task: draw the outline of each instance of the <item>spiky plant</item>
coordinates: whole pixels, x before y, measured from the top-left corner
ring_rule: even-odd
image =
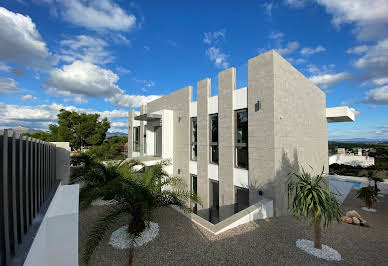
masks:
[[[293,215],[299,219],[302,218],[310,221],[314,226],[314,247],[318,249],[322,249],[322,238],[321,223],[326,228],[333,221],[340,222],[341,214],[340,205],[334,195],[329,189],[324,180],[325,175],[323,171],[318,175],[314,177],[302,168],[302,173],[295,172],[291,173],[288,182],[288,194],[290,201],[289,209]]]
[[[190,200],[200,204],[200,200],[197,195],[188,190],[183,180],[179,177],[171,177],[165,172],[163,168],[168,162],[164,162],[148,167],[142,172],[123,171],[123,168],[120,169],[119,185],[114,188],[114,198],[118,202],[115,207],[108,210],[103,214],[94,226],[90,235],[89,235],[83,255],[84,262],[88,263],[94,251],[104,236],[106,231],[122,216],[127,216],[128,236],[133,240],[141,234],[147,226],[146,221],[150,220],[153,212],[156,208],[174,205],[179,207],[188,212],[192,211],[187,204]],[[128,263],[131,265],[134,251],[134,246],[132,245],[129,251]]]
[[[378,193],[373,186],[368,186],[362,188],[357,192],[356,197],[364,200],[367,207],[370,208],[372,207],[373,203],[377,201],[378,200],[377,195]]]
[[[373,171],[368,171],[368,178],[369,180],[374,182],[374,188],[376,193],[380,192],[379,191],[377,184],[377,182],[384,182],[384,179],[383,179],[379,177],[374,176]]]
[[[79,183],[81,186],[79,197],[81,209],[87,208],[95,199],[102,198],[105,200],[110,200],[114,198],[114,194],[115,188],[120,184],[121,171],[127,171],[132,173],[136,173],[135,166],[139,165],[142,167],[141,163],[135,160],[131,160],[127,162],[122,161],[105,163],[94,160],[90,157],[84,155],[81,160],[84,160],[80,167],[74,169],[70,177],[70,184]]]

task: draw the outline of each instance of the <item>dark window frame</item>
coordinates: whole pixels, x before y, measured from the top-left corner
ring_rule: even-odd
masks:
[[[218,146],[219,134],[218,117],[218,113],[214,113],[216,114],[210,114],[209,117],[209,163],[214,164],[218,164],[219,162],[219,144]],[[213,136],[212,131],[212,118],[215,117],[217,118],[217,142],[213,142],[212,139]],[[217,161],[213,161],[212,150],[213,148],[217,149]]]
[[[248,142],[248,137],[247,135],[246,139],[246,142],[238,142],[238,133],[237,135],[238,129],[238,122],[237,124],[238,114],[240,113],[244,113],[245,111],[247,115],[247,119],[249,119],[248,116],[248,109],[246,108],[242,109],[239,109],[234,111],[235,132],[235,149],[234,147],[235,153],[235,160],[234,167],[236,168],[249,170],[249,161]],[[246,149],[247,167],[243,167],[239,166],[238,161],[238,149],[241,149],[244,148]],[[247,131],[246,131],[248,136],[248,134],[248,129]]]
[[[140,152],[140,126],[135,126],[137,127],[133,127],[133,151],[136,152]],[[137,131],[137,134],[134,132]],[[136,138],[137,136],[137,140]]]
[[[197,155],[199,154],[196,154],[195,158],[193,158],[193,146],[195,147],[196,153],[198,153],[197,146],[198,136],[198,124],[197,117],[191,117],[190,120],[190,160],[195,161],[197,161]],[[194,138],[193,124],[194,120],[196,123],[196,128],[195,135],[196,135]],[[197,140],[197,141],[193,141],[196,140]]]

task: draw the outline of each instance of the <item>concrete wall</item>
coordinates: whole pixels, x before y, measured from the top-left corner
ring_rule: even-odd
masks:
[[[328,172],[328,134],[327,127],[325,94],[284,59],[273,50],[248,61],[248,90],[249,156],[250,200],[250,205],[260,198],[257,193],[257,189],[263,191],[263,196],[274,199],[275,216],[288,215],[287,180],[288,174],[294,171],[298,171],[300,166],[311,172],[310,165],[314,170],[313,174],[321,173],[323,166]],[[254,105],[259,99],[261,103],[261,110],[255,111]]]
[[[69,143],[70,142],[51,142],[56,145],[56,178],[61,181],[62,184],[65,185],[69,184],[70,172],[70,153],[71,149]]]
[[[197,83],[197,152],[197,185],[198,193],[202,201],[202,206],[198,206],[198,215],[205,219],[209,218],[210,197],[209,192],[209,177],[208,173],[209,155],[209,126],[208,103],[208,99],[211,94],[211,81],[207,78]]]
[[[218,128],[219,164],[219,206],[220,204],[219,215],[220,221],[234,214],[234,208],[235,200],[233,171],[234,167],[234,145],[235,141],[234,126],[234,95],[236,79],[236,68],[230,68],[219,73],[218,118]]]
[[[24,263],[25,266],[49,266],[54,265],[59,266],[78,265],[78,221],[79,191],[79,184],[75,185],[61,185],[59,186],[38,230]]]

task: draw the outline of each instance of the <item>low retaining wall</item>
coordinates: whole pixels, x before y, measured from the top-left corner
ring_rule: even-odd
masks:
[[[59,266],[78,265],[78,228],[79,185],[60,185],[57,190],[53,198],[36,235],[24,263],[25,266],[49,266],[54,265]]]
[[[268,218],[273,217],[273,200],[264,199],[249,207],[239,212],[216,224],[213,224],[199,216],[195,214],[191,213],[185,213],[177,207],[172,208],[183,214],[190,219],[195,223],[209,231],[214,234],[217,235],[240,225],[256,220]]]

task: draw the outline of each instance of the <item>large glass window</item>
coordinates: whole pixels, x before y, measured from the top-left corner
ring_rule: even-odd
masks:
[[[197,176],[195,175],[191,175],[191,192],[196,194],[198,193],[197,190]],[[197,214],[197,205],[194,201],[194,203],[192,203],[192,207],[193,213]]]
[[[209,116],[210,126],[210,140],[209,144],[210,150],[210,155],[209,157],[210,163],[216,163],[218,164],[219,155],[218,148],[218,114],[213,114]]]
[[[191,118],[191,160],[197,160],[197,119],[198,118],[195,117]]]
[[[136,152],[140,152],[140,127],[133,127],[133,151]]]
[[[243,110],[238,110],[235,112],[235,116],[236,132],[235,145],[236,153],[235,155],[236,161],[235,163],[237,168],[243,168],[248,169],[248,113],[247,109],[241,109]]]

